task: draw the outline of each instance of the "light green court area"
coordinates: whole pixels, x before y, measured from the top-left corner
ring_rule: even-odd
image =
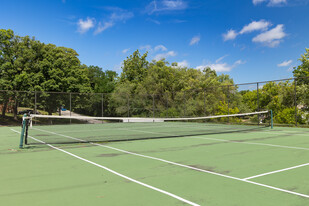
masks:
[[[4,205],[155,205],[220,205],[309,205],[309,129],[295,128],[253,128],[239,125],[239,132],[221,132],[229,131],[229,127],[220,127],[214,126],[207,131],[196,124],[142,124],[102,124],[58,126],[37,126],[29,130],[30,136],[46,142],[50,142],[52,146],[62,149],[61,151],[44,144],[34,144],[28,145],[23,149],[18,149],[20,134],[13,131],[21,132],[21,127],[0,127],[0,160],[1,164],[0,177],[0,202]],[[130,141],[107,142],[108,138],[115,139],[118,134],[122,138],[135,136],[142,140]],[[184,137],[171,138],[143,139],[143,137],[181,136],[181,133],[185,133]],[[92,143],[77,142],[79,139],[92,140],[96,141],[103,137],[105,141]],[[133,179],[127,179],[119,175],[123,175]],[[29,139],[32,144],[36,141]],[[194,135],[190,135],[194,131]]]

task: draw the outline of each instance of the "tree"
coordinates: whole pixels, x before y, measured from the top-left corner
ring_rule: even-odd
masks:
[[[295,67],[293,73],[295,78],[298,78],[296,79],[297,89],[297,98],[302,109],[308,112],[309,110],[309,48],[307,48],[305,53],[303,54],[299,60],[303,63],[296,68]]]
[[[0,85],[1,89],[23,91],[41,91],[40,97],[42,101],[39,106],[47,110],[49,114],[50,114],[63,104],[63,100],[60,100],[45,91],[54,92],[89,92],[91,89],[87,76],[86,69],[81,67],[78,55],[73,49],[62,47],[58,47],[49,43],[47,45],[27,36],[23,37],[20,37],[14,34],[13,30],[0,30],[0,66],[1,76]],[[19,93],[15,92],[15,96],[11,96],[10,98],[4,98],[4,105],[9,99],[14,102],[14,118],[17,119],[17,108],[19,103],[27,101],[31,102],[28,97]]]
[[[122,73],[121,74],[121,81],[126,81],[126,80],[134,82],[139,82],[143,80],[147,73],[148,61],[146,60],[147,54],[147,52],[142,55],[140,54],[138,50],[136,50],[133,54],[125,60],[124,60],[122,69],[123,69]]]

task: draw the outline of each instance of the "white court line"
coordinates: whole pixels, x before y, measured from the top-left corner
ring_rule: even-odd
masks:
[[[283,133],[279,133],[277,132],[281,132],[281,131],[274,131],[276,132],[269,130],[265,130],[267,131],[258,131],[260,132],[264,132],[273,134],[288,135],[294,135],[292,136],[296,135],[301,136],[305,136],[309,137],[309,134],[299,134],[295,132],[288,132],[282,131],[282,132]]]
[[[309,165],[309,163],[304,163],[306,164],[303,164],[287,168],[274,171],[261,174],[245,178],[242,179],[246,180],[251,179],[259,177],[264,176],[271,174],[277,173],[289,170],[298,168],[302,167],[307,166]]]
[[[188,138],[206,139],[209,140],[220,141],[234,143],[246,144],[257,145],[273,147],[285,148],[290,149],[307,150],[309,150],[309,148],[296,147],[280,145],[268,144],[264,143],[246,142],[240,142],[232,140],[220,139],[215,138],[197,137],[189,136]],[[126,129],[122,129],[122,130],[135,131],[143,133],[150,133],[164,135],[164,133],[153,132],[137,130]]]
[[[204,139],[218,141],[228,142],[233,143],[246,144],[257,145],[273,147],[283,148],[290,149],[305,150],[309,150],[309,148],[298,147],[290,146],[279,145],[271,144],[262,143],[248,142],[239,142],[234,140],[218,139],[214,138],[198,137],[189,137],[191,138]]]
[[[29,137],[52,148],[65,153],[76,158],[89,163],[96,166],[108,171],[123,178],[136,183],[143,186],[159,192],[174,198],[179,200],[190,205],[195,206],[199,206],[198,204],[185,199],[181,197],[171,193],[155,187],[144,183],[129,177],[115,171],[106,167],[91,161],[81,157],[69,152],[54,146],[50,144],[48,144],[31,136],[27,136]],[[13,131],[20,134],[21,133],[13,129],[10,129]]]
[[[264,184],[259,183],[248,180],[235,177],[222,174],[202,169],[201,169],[186,165],[158,158],[140,154],[127,151],[109,146],[104,145],[96,143],[88,142],[88,143],[99,146],[107,148],[125,153],[133,155],[151,159],[163,162],[182,167],[198,171],[215,175],[223,177],[240,181],[245,182],[252,184],[257,185],[275,190],[295,195],[307,198],[309,198],[309,195],[304,194],[291,191],[271,186]],[[71,139],[78,140],[83,142],[87,142],[87,141],[76,138],[69,136],[49,131],[45,130],[42,130],[34,128],[34,129],[45,132],[53,134],[60,136],[66,137]]]

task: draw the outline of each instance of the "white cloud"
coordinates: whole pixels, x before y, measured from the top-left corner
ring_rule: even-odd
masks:
[[[261,21],[253,21],[249,24],[243,27],[241,31],[240,30],[239,34],[249,33],[254,31],[263,30],[267,30],[267,28],[271,25],[270,22],[268,22],[264,20],[259,20]]]
[[[181,68],[185,68],[190,66],[189,65],[188,61],[184,60],[180,62],[177,62],[177,66]]]
[[[147,13],[150,14],[167,11],[171,11],[182,10],[186,9],[188,5],[187,4],[185,1],[181,0],[163,0],[159,1],[153,0],[155,1],[149,2],[151,3],[147,5],[146,10]]]
[[[262,43],[267,46],[271,47],[275,47],[279,45],[281,41],[286,35],[286,34],[283,29],[284,29],[284,25],[283,24],[279,24],[274,28],[270,30],[265,32],[258,35],[252,39],[253,42]]]
[[[124,21],[124,22],[129,19],[133,17],[135,15],[131,12],[129,12],[122,10],[118,10],[117,12],[113,12],[110,17],[111,21],[115,22],[118,21]]]
[[[261,3],[265,1],[268,1],[266,0],[254,0],[252,1],[254,5],[260,4]]]
[[[143,45],[138,48],[141,50],[151,51],[152,49],[151,45]]]
[[[154,49],[156,51],[161,51],[159,50],[163,51],[167,51],[167,48],[165,46],[161,45],[157,45]]]
[[[216,63],[220,62],[222,60],[229,55],[225,55],[221,57],[216,60]]]
[[[176,52],[172,51],[169,51],[169,52],[157,54],[154,58],[154,60],[158,61],[163,59],[167,59],[167,58],[172,56],[176,56]]]
[[[264,2],[268,2],[267,5],[267,6],[271,7],[276,6],[281,6],[287,4],[287,0],[254,0],[252,1],[254,5],[260,4]]]
[[[216,61],[216,63],[212,64],[208,64],[197,66],[196,69],[202,70],[207,67],[209,67],[213,70],[217,71],[218,72],[228,72],[232,70],[234,68],[241,64],[244,64],[245,62],[241,60],[236,60],[238,61],[235,61],[233,65],[230,65],[226,63],[220,63]]]
[[[200,39],[200,35],[196,35],[198,36],[195,36],[191,39],[190,44],[190,45],[194,45],[199,43]]]
[[[235,30],[231,29],[225,34],[223,34],[223,37],[224,41],[232,40],[236,38],[238,34],[237,33]]]
[[[284,61],[281,63],[276,65],[279,67],[286,67],[291,65],[292,61],[293,60],[288,60]]]
[[[95,26],[95,20],[92,18],[87,17],[87,19],[86,20],[80,19],[79,20],[77,24],[78,24],[78,31],[79,33],[83,33],[87,32],[87,31]]]
[[[99,22],[98,26],[95,31],[94,34],[98,34],[115,25],[114,24],[113,22],[105,22],[104,21],[103,26],[101,22]]]
[[[126,48],[128,49],[123,49],[122,52],[123,54],[127,54],[125,53],[129,52],[130,48]]]
[[[94,34],[98,34],[104,31],[109,28],[113,27],[117,22],[121,22],[125,23],[126,21],[127,20],[133,17],[135,15],[131,12],[129,12],[125,10],[118,8],[108,8],[114,12],[108,17],[107,21],[103,22],[104,23],[99,22],[98,26],[95,31]]]

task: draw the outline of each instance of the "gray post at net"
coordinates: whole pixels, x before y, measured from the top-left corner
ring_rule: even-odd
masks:
[[[257,112],[259,112],[259,83],[257,83]],[[258,126],[260,123],[260,117],[258,114]]]
[[[296,87],[297,83],[296,81],[297,81],[295,77],[294,80],[294,97],[295,111],[295,126],[297,126],[297,91]]]

